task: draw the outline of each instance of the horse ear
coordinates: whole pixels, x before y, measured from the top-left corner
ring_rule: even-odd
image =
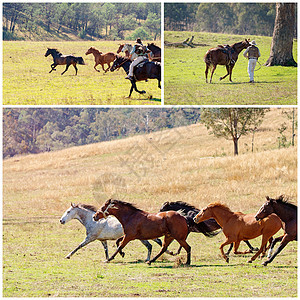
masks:
[[[277,200],[282,201],[284,199],[284,195],[280,195],[277,199]]]
[[[75,204],[71,202],[71,205],[74,209],[75,205]]]
[[[266,196],[267,201],[271,200],[270,199],[269,196]]]

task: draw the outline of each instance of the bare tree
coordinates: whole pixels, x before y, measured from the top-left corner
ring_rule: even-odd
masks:
[[[295,16],[296,10],[296,3],[276,3],[276,15],[274,28],[272,41],[271,48],[270,56],[265,64],[267,66],[281,65],[282,66],[298,66],[294,59],[292,51],[293,49],[293,41],[295,30],[295,26],[296,20]]]

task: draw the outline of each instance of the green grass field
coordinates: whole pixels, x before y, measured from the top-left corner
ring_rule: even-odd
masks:
[[[183,48],[165,47],[164,56],[164,94],[165,104],[170,105],[293,105],[297,104],[297,68],[293,67],[267,67],[263,66],[270,55],[271,37],[253,36],[243,36],[207,33],[187,32],[165,32],[164,37],[165,41],[172,42],[181,42],[188,38],[195,36],[194,43],[204,44],[208,46],[201,46],[194,48]],[[225,66],[218,66],[214,74],[212,84],[205,83],[205,65],[203,58],[207,50],[220,44],[231,44],[241,41],[246,38],[255,39],[261,52],[261,57],[259,61],[262,67],[255,72],[255,84],[249,84],[249,79],[247,71],[247,66],[248,62],[241,53],[237,62],[233,70],[232,77],[233,83],[230,83],[228,77],[221,81],[218,78],[226,74],[226,70]],[[297,59],[297,42],[294,42],[294,58]],[[259,65],[255,68],[259,69]]]
[[[89,47],[93,46],[104,53],[109,51],[116,52],[120,42],[101,42],[97,41],[81,42],[9,42],[5,41],[3,44],[3,104],[6,105],[121,105],[156,105],[161,104],[161,91],[157,85],[157,80],[150,80],[147,82],[138,82],[137,85],[140,90],[145,90],[147,94],[141,95],[134,91],[130,99],[126,98],[129,94],[130,86],[130,81],[125,79],[126,74],[123,69],[113,72],[104,73],[100,65],[101,70],[100,74],[94,70],[94,56],[91,54],[86,57],[85,53]],[[57,66],[57,71],[50,72],[53,61],[51,56],[45,58],[47,47],[52,48],[57,48],[62,54],[72,54],[76,56],[81,56],[84,58],[86,65],[78,65],[78,75],[75,77],[75,70],[72,65],[67,72],[61,76],[61,73],[65,70],[65,66]]]

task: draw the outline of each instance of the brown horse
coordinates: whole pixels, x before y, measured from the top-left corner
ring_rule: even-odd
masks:
[[[234,242],[234,254],[244,254],[249,252],[239,252],[237,250],[241,241],[253,239],[261,235],[262,235],[262,240],[260,249],[248,262],[250,263],[256,259],[259,255],[259,254],[264,252],[267,244],[268,240],[272,241],[272,236],[278,232],[282,228],[282,224],[278,216],[272,214],[265,219],[259,222],[254,219],[254,214],[244,214],[240,212],[233,212],[225,205],[217,202],[209,204],[207,207],[202,209],[194,218],[194,222],[197,223],[213,218],[217,221],[218,224],[222,227],[224,235],[226,236],[226,240],[220,247],[221,253],[226,262],[229,262],[229,257],[224,254],[223,247]]]
[[[124,49],[125,44],[120,44],[118,49],[116,53],[119,54],[121,52],[123,52],[123,47]],[[125,57],[129,57],[130,54],[128,50],[125,50]]]
[[[94,216],[95,221],[99,220],[102,216],[106,217],[110,215],[114,215],[119,220],[123,227],[124,231],[124,235],[121,239],[121,242],[116,251],[107,261],[111,261],[126,245],[126,244],[132,240],[138,239],[142,240],[149,239],[153,239],[164,236],[164,241],[161,250],[154,258],[146,263],[150,264],[153,262],[165,252],[168,246],[174,239],[178,241],[181,246],[187,251],[187,259],[186,264],[190,265],[191,247],[187,244],[186,240],[188,233],[188,227],[185,218],[175,211],[162,212],[154,214],[143,211],[131,204],[123,201],[110,199],[98,210]]]
[[[207,82],[208,70],[212,67],[211,73],[210,84],[212,81],[212,77],[217,65],[225,65],[227,70],[227,74],[219,79],[219,80],[223,80],[225,78],[229,75],[229,79],[231,83],[232,81],[231,77],[232,75],[232,70],[238,58],[239,53],[244,49],[248,48],[250,46],[249,42],[250,41],[245,39],[245,41],[239,42],[232,45],[227,48],[223,46],[219,45],[218,47],[209,49],[206,53],[204,57],[204,60],[206,64],[205,77],[206,75],[206,84]],[[230,58],[229,51],[231,52],[231,60]]]
[[[66,67],[65,71],[60,74],[63,75],[68,69],[70,65],[73,65],[75,69],[76,73],[75,75],[77,75],[77,72],[78,70],[76,66],[77,63],[83,65],[85,64],[83,58],[81,57],[76,57],[72,55],[62,55],[57,49],[49,48],[48,49],[45,54],[45,57],[52,55],[53,59],[53,64],[51,65],[51,69],[49,72],[50,74],[53,70],[56,71],[55,67],[58,65],[66,65]]]
[[[268,260],[263,263],[264,266],[273,261],[277,254],[281,252],[284,247],[291,241],[297,240],[297,206],[288,202],[282,195],[276,199],[272,199],[267,196],[266,198],[267,200],[259,210],[255,216],[256,220],[264,220],[271,214],[275,214],[281,219],[283,223],[284,235],[278,238],[273,241],[271,247],[270,252],[268,256]],[[271,252],[277,241],[281,241],[280,245],[271,256]]]
[[[102,68],[105,73],[110,69],[110,63],[111,63],[115,60],[116,56],[114,53],[110,52],[104,54],[100,51],[93,47],[90,47],[85,54],[87,55],[89,54],[93,54],[95,59],[95,63],[94,68],[97,72],[101,72],[95,67],[100,64],[101,64]],[[104,64],[108,64],[108,68],[106,69],[104,69]]]

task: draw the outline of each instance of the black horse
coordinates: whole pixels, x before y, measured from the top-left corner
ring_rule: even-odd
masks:
[[[174,202],[165,202],[160,209],[160,211],[167,211],[171,210],[178,211],[181,215],[185,217],[188,225],[189,233],[192,232],[201,233],[208,237],[213,237],[222,231],[220,226],[214,219],[210,219],[196,224],[193,219],[200,211],[200,210],[193,206],[185,202],[179,201]],[[256,251],[259,249],[253,247],[248,241],[244,241],[248,246],[251,252]],[[232,250],[233,244],[231,244],[226,254],[228,256],[231,250]],[[181,250],[181,246],[178,250],[177,254],[179,254]]]
[[[139,81],[150,79],[157,79],[158,81],[158,87],[161,88],[161,64],[158,62],[149,62],[147,59],[146,61],[141,63],[134,68],[133,73],[134,75],[132,80],[130,80],[131,82],[131,87],[130,92],[128,98],[130,98],[132,93],[133,89],[137,92],[141,94],[147,93],[144,90],[140,91],[137,89],[136,82]],[[113,63],[112,67],[110,69],[112,72],[121,67],[123,68],[127,75],[129,72],[129,67],[132,61],[125,57],[119,56],[117,56]]]
[[[149,44],[148,43],[147,47],[153,54],[152,61],[162,62],[161,61],[161,48],[157,46],[153,43]]]
[[[267,200],[259,210],[255,216],[256,220],[260,220],[264,218],[273,213],[277,215],[281,220],[283,224],[284,235],[273,240],[270,249],[268,256],[268,260],[262,263],[265,267],[267,264],[272,262],[275,257],[279,254],[286,245],[291,241],[297,240],[297,206],[288,202],[282,195],[276,199],[269,198],[268,195],[266,198]],[[272,251],[275,245],[279,241],[281,242],[279,246],[272,255]]]
[[[77,75],[77,72],[78,70],[76,66],[77,63],[83,65],[85,65],[84,61],[82,57],[76,57],[72,55],[64,55],[61,53],[56,49],[54,49],[48,48],[47,52],[45,53],[45,57],[49,56],[47,55],[52,55],[54,63],[51,65],[51,69],[49,73],[51,73],[53,70],[56,71],[55,67],[58,65],[66,65],[66,67],[65,71],[60,74],[63,75],[68,69],[70,65],[73,65],[75,69],[76,73],[75,75]]]

